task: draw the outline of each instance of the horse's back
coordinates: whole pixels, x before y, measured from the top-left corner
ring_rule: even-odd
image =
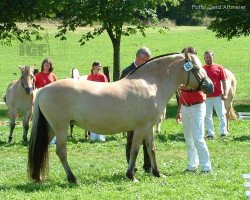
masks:
[[[148,105],[156,105],[152,101],[152,97],[148,99],[147,104],[140,104],[139,102],[142,97],[138,97],[138,92],[131,92],[125,91],[125,87],[121,82],[107,83],[101,83],[84,80],[65,79],[53,83],[43,88],[39,93],[39,105],[41,111],[49,122],[54,124],[55,127],[59,123],[64,123],[67,127],[72,120],[75,124],[84,128],[98,133],[98,130],[104,134],[124,131],[134,130],[134,127],[141,123],[142,119],[148,122],[155,121],[152,117],[158,115],[155,110],[150,113],[144,113],[149,112],[147,108],[151,106]]]

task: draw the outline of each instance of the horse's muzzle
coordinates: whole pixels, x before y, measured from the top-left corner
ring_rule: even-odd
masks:
[[[205,77],[201,86],[201,90],[206,94],[210,94],[214,92],[214,85],[210,78],[206,77],[206,79]]]
[[[33,88],[31,87],[26,87],[25,90],[26,94],[29,95],[33,93]]]

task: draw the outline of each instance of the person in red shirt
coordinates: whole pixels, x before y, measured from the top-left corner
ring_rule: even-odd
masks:
[[[188,87],[181,85],[177,94],[178,109],[176,118],[178,124],[183,124],[183,132],[187,149],[188,160],[188,164],[184,172],[197,172],[199,164],[201,167],[201,171],[204,173],[209,173],[211,170],[211,164],[209,151],[206,142],[204,138],[205,128],[204,122],[206,110],[205,102],[206,96],[203,92],[199,91],[190,91]],[[190,53],[197,54],[195,49],[191,47],[185,49],[181,52],[187,51]]]
[[[102,67],[100,62],[98,61],[94,61],[96,62],[93,62],[92,66],[91,73],[92,74],[88,75],[87,80],[98,82],[108,82],[108,80],[106,76],[102,73],[100,72]],[[105,135],[98,134],[93,132],[91,132],[90,135],[90,139],[93,140],[105,141]]]
[[[94,62],[93,62],[92,66],[91,73],[92,74],[88,75],[87,80],[99,82],[108,82],[108,80],[106,76],[104,74],[99,71],[101,71],[101,67],[102,67],[100,62],[96,61]]]
[[[224,101],[227,97],[225,91],[227,91],[226,79],[227,79],[224,68],[220,65],[214,63],[214,52],[210,50],[211,51],[206,51],[204,54],[204,58],[206,65],[203,66],[208,76],[212,81],[214,85],[214,92],[208,95],[207,94],[206,107],[206,113],[205,122],[207,130],[207,134],[208,134],[207,138],[212,139],[213,139],[215,134],[213,122],[213,108],[215,108],[215,110],[219,118],[219,130],[220,134],[222,137],[227,135],[227,122],[225,113],[226,113],[225,107],[224,105]]]
[[[53,73],[52,72],[54,68],[51,60],[46,58],[46,59],[43,60],[41,67],[41,72],[37,73],[35,76],[35,84],[36,88],[41,88],[57,80],[57,78],[55,74]]]

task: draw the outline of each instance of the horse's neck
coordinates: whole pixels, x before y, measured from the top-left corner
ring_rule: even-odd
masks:
[[[21,79],[18,79],[18,81],[16,83],[17,90],[20,95],[25,96],[26,94],[24,89],[22,85]]]
[[[184,80],[181,80],[182,75],[181,72],[181,65],[178,63],[182,61],[178,58],[172,57],[168,58],[163,58],[158,62],[149,63],[147,66],[144,66],[136,72],[128,77],[128,79],[144,79],[145,81],[148,85],[150,88],[150,85],[155,85],[157,89],[156,96],[157,100],[158,100],[160,105],[165,106],[166,104],[170,99],[178,88],[182,81]]]

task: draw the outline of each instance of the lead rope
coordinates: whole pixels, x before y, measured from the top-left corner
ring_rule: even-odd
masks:
[[[195,122],[196,126],[201,130],[199,131],[202,131],[194,117],[188,106],[187,107],[188,111],[191,115],[191,116]],[[181,94],[177,91],[178,96],[181,97],[185,105],[186,104],[187,104],[185,100]],[[178,104],[180,104],[179,100],[178,99]]]

